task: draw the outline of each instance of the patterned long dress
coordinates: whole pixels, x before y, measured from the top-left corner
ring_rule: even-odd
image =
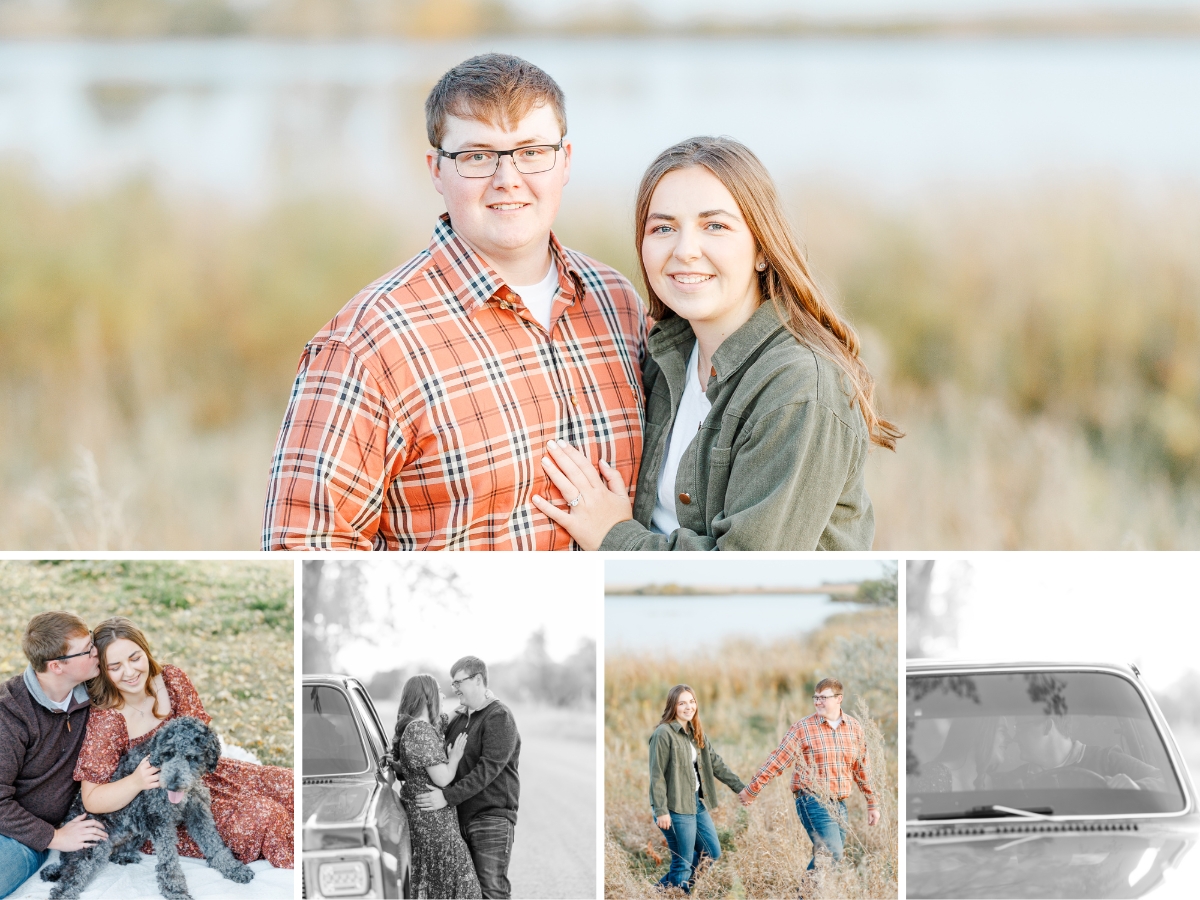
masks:
[[[218,834],[239,861],[246,863],[265,857],[275,868],[294,868],[293,832],[294,782],[292,770],[284,767],[259,765],[221,756],[216,771],[203,777],[212,797],[212,812]],[[75,780],[104,784],[110,782],[125,751],[147,740],[161,727],[162,722],[149,732],[131,740],[123,716],[115,709],[92,709],[74,775]],[[172,710],[163,722],[179,717],[192,716],[207,724],[211,721],[187,675],[177,667],[166,664],[161,672]],[[187,832],[185,826],[179,825],[177,849],[181,856],[203,859],[203,854]],[[147,842],[142,852],[152,853],[151,845]]]
[[[414,720],[408,724],[401,737],[400,767],[403,778],[401,796],[409,816],[412,839],[413,869],[413,890],[418,898],[481,898],[481,890],[470,853],[461,834],[456,809],[450,805],[438,810],[421,810],[414,800],[433,786],[425,767],[448,762],[439,732],[426,721]]]

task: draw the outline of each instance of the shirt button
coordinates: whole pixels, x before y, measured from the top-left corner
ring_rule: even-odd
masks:
[[[578,401],[576,395],[570,395],[570,401],[572,405],[578,407]]]
[[[685,505],[690,505],[691,501],[690,493],[683,492],[679,494],[679,501]]]

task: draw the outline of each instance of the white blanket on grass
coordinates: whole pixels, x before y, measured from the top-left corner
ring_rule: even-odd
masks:
[[[295,894],[296,877],[294,870],[274,868],[267,860],[258,860],[249,865],[255,876],[248,884],[238,884],[225,878],[207,865],[206,861],[181,857],[180,861],[189,891],[195,900],[221,900],[225,898],[252,900],[292,900]],[[112,864],[105,866],[81,896],[81,900],[154,900],[161,897],[155,874],[156,856],[141,854],[141,863],[122,866]],[[36,874],[12,894],[12,898],[47,898],[54,883],[44,881]],[[252,753],[234,745],[223,745],[222,755],[254,763],[260,762]],[[61,854],[52,850],[46,865],[56,862]]]
[[[291,900],[295,895],[295,874],[293,870],[276,869],[263,859],[249,864],[256,877],[247,884],[239,884],[226,879],[204,861],[181,857],[180,861],[189,892],[195,900],[230,898],[235,900]],[[82,900],[161,900],[155,874],[156,856],[141,854],[141,863],[122,866],[111,864],[104,867],[81,896]],[[10,896],[14,898],[47,898],[53,885],[35,875]],[[47,864],[56,861],[59,855],[57,851],[52,851]]]

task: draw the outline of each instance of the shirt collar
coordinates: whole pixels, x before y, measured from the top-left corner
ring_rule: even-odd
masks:
[[[62,712],[61,708],[53,704],[39,682],[31,665],[27,665],[23,678],[25,685],[33,699],[40,705],[53,712]],[[88,704],[89,700],[86,687],[82,682],[73,688],[71,693],[72,701],[68,709]]]
[[[487,262],[454,232],[448,213],[443,213],[436,224],[428,250],[431,261],[468,315],[472,317],[490,301],[495,300],[502,304],[509,303],[509,287]],[[549,240],[551,253],[559,274],[560,300],[571,306],[582,289],[583,277],[552,231]]]
[[[1060,765],[1060,767],[1073,766],[1078,766],[1083,757],[1085,746],[1082,742],[1075,740],[1068,755]]]
[[[752,354],[781,329],[785,327],[781,321],[773,302],[764,300],[744,324],[724,340],[713,356],[712,364],[716,371],[718,382],[723,381],[741,368]],[[686,347],[689,353],[696,337],[689,322],[678,314],[656,322],[649,335],[648,344],[652,353],[657,354],[678,347]]]

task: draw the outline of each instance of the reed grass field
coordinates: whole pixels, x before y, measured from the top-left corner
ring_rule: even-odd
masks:
[[[1151,195],[1104,184],[1065,181],[996,188],[931,189],[918,200],[886,203],[823,185],[784,186],[819,277],[859,331],[885,413],[907,432],[896,453],[873,452],[867,481],[877,514],[876,549],[1175,549],[1200,547],[1200,192],[1194,185]],[[387,205],[313,196],[251,211],[165,195],[146,180],[86,196],[64,197],[38,185],[27,167],[0,167],[0,502],[9,513],[0,524],[0,547],[7,549],[256,549],[270,457],[303,344],[360,288],[426,246],[433,223],[431,198]],[[636,277],[627,211],[611,198],[571,197],[570,190],[555,230],[565,242]]]
[[[749,898],[802,896],[824,898],[885,898],[898,896],[897,717],[897,613],[893,607],[836,615],[817,631],[771,641],[729,640],[717,650],[687,655],[606,655],[605,664],[605,896],[611,898],[656,897],[655,884],[668,868],[666,842],[652,820],[649,805],[648,740],[659,720],[669,688],[683,682],[696,689],[701,719],[714,748],[737,775],[749,782],[794,721],[812,712],[811,693],[820,677],[837,676],[845,686],[844,709],[865,724],[875,788],[880,799],[881,823],[867,827],[865,801],[856,788],[847,802],[849,821],[845,860],[837,868],[821,862],[818,880],[805,875],[812,847],[795,811],[787,777],[773,779],[750,808],[741,807],[734,794],[718,784],[718,807],[712,812],[723,850],[721,858],[698,878],[690,896],[701,898]]]

